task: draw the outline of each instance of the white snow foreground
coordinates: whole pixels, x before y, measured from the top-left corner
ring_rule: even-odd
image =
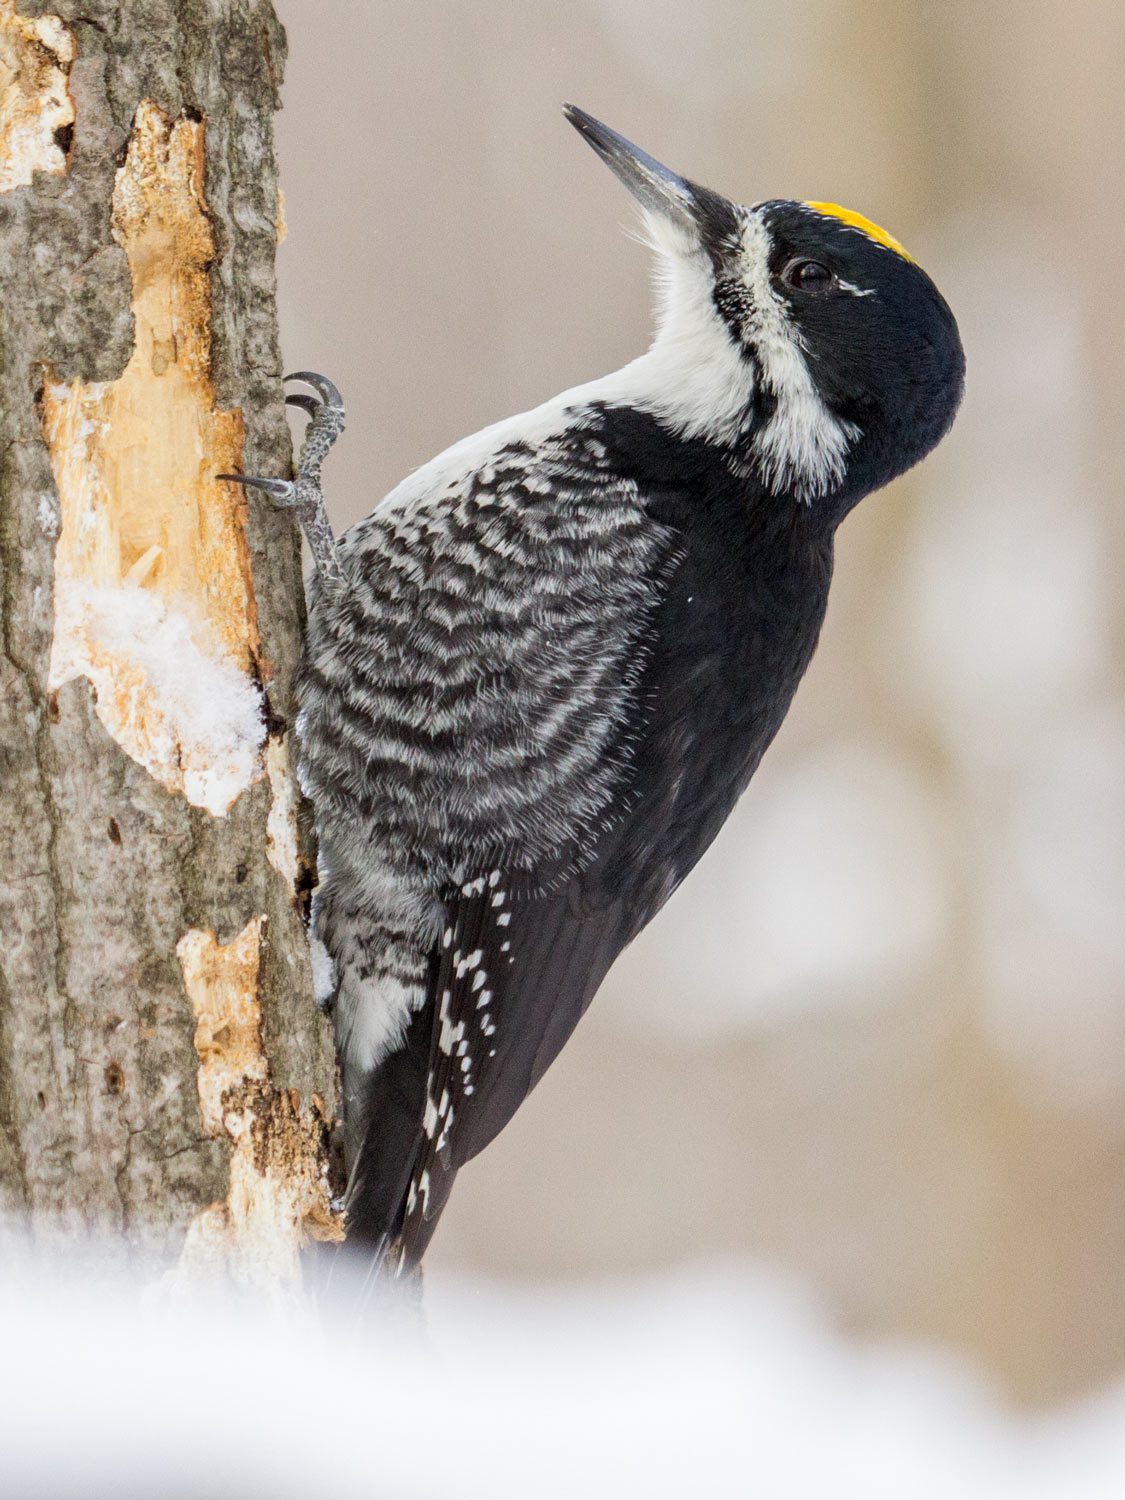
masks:
[[[181,1500],[259,1500],[316,1495],[319,1500],[574,1500],[574,1496],[690,1500],[719,1495],[771,1500],[1106,1500],[1125,1494],[1125,1386],[1051,1417],[1008,1415],[964,1369],[928,1351],[847,1344],[793,1287],[747,1271],[702,1271],[659,1280],[533,1296],[432,1280],[426,1342],[372,1322],[359,1332],[349,1320],[357,1289],[334,1283],[337,1295],[324,1317],[283,1320],[243,1305],[159,1307],[123,1283],[86,1275],[85,1284],[9,1263],[0,1288],[0,1444],[3,1494],[15,1500],[147,1500],[162,1494]]]

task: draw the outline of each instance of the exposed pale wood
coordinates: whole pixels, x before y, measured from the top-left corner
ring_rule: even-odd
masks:
[[[199,1058],[197,1086],[203,1124],[209,1135],[231,1141],[228,1189],[223,1201],[209,1205],[194,1218],[172,1282],[178,1288],[188,1287],[195,1278],[220,1273],[235,1284],[285,1298],[300,1289],[299,1249],[308,1239],[343,1240],[342,1218],[331,1209],[327,1159],[327,1117],[318,1095],[304,1108],[296,1090],[279,1092],[273,1086],[263,1045],[258,991],[263,919],[254,917],[228,944],[218,944],[213,933],[191,929],[177,944],[177,953],[196,1020],[195,1045]]]
[[[53,14],[31,18],[17,13],[15,0],[0,0],[0,194],[30,183],[37,171],[57,175],[67,170],[66,133],[74,120],[74,107],[68,86],[69,68],[75,57],[74,34]]]

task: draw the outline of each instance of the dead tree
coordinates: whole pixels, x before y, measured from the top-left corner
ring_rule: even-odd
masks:
[[[93,1230],[134,1261],[178,1255],[181,1269],[218,1264],[240,1283],[286,1289],[298,1278],[297,1246],[307,1237],[335,1237],[326,1164],[335,1072],[329,1032],[313,1005],[303,914],[311,864],[290,763],[294,671],[304,614],[299,548],[292,522],[213,477],[224,470],[283,473],[290,451],[281,398],[273,264],[281,217],[272,131],[286,40],[267,0],[67,0],[49,5],[0,0],[0,525],[3,631],[0,680],[0,1224],[32,1237]]]

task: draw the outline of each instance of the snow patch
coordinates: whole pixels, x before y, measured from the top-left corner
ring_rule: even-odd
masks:
[[[53,496],[43,491],[38,497],[37,506],[37,516],[42,530],[49,539],[55,540],[59,533],[59,517],[58,508]]]
[[[51,690],[84,675],[94,687],[98,717],[125,751],[171,791],[180,791],[193,804],[221,817],[260,773],[264,727],[260,689],[225,650],[209,628],[171,607],[149,590],[128,582],[114,589],[60,576],[56,583],[56,624],[49,682]]]
[[[632,1283],[525,1292],[427,1276],[427,1338],[410,1337],[400,1308],[357,1327],[357,1310],[370,1304],[361,1267],[336,1273],[317,1322],[300,1308],[285,1317],[254,1299],[200,1299],[142,1311],[136,1289],[87,1267],[65,1279],[42,1262],[7,1266],[0,1290],[6,1357],[0,1370],[5,1492],[29,1500],[77,1500],[94,1494],[269,1497],[314,1494],[345,1500],[391,1495],[423,1500],[563,1500],[585,1494],[665,1500],[724,1495],[774,1500],[1103,1500],[1120,1494],[1125,1454],[1125,1387],[1119,1382],[1062,1410],[1029,1416],[1006,1410],[979,1377],[948,1354],[904,1343],[862,1344],[847,1338],[803,1289],[757,1267],[699,1270]],[[373,1434],[371,1442],[325,1442],[325,1432]]]

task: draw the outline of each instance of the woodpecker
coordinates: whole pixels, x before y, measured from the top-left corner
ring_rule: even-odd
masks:
[[[350,1232],[388,1273],[417,1267],[460,1169],[498,1134],[559,1053],[617,955],[662,907],[718,833],[776,733],[813,654],[827,604],[836,527],[859,500],[919,462],[949,430],[963,391],[964,357],[954,317],[934,284],[896,239],[864,217],[832,203],[772,200],[745,207],[678,175],[582,110],[567,105],[566,117],[639,202],[656,256],[660,290],[658,330],[649,351],[622,368],[459,442],[407,478],[337,541],[331,535],[320,485],[320,465],[345,416],[332,382],[302,371],[313,392],[288,396],[311,416],[295,480],[237,478],[298,511],[315,558],[299,696],[300,775],[315,812],[320,848],[311,937],[318,996],[332,1007],[342,1072]]]

